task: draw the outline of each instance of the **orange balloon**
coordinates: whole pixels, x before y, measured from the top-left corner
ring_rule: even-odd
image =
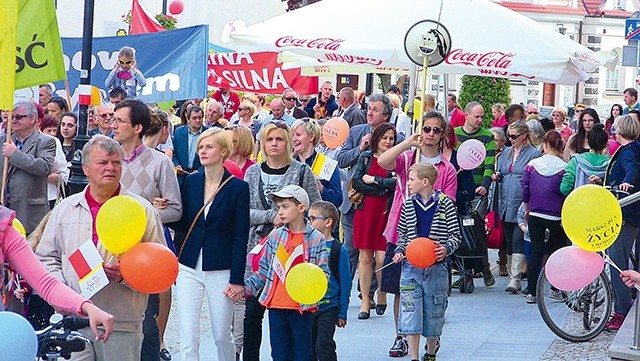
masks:
[[[178,262],[174,253],[168,248],[161,244],[153,242],[144,242],[136,245],[124,253],[120,261],[120,271],[125,281],[134,289],[143,293],[153,294],[160,293],[170,288],[177,278],[178,272]]]
[[[347,122],[343,118],[335,117],[328,120],[323,127],[322,132],[322,138],[324,142],[329,149],[334,149],[340,146],[342,146],[347,139],[349,132],[349,126]]]
[[[434,264],[436,261],[435,249],[436,245],[431,239],[423,237],[412,240],[406,248],[406,255],[407,259],[414,267],[421,268],[426,268]]]

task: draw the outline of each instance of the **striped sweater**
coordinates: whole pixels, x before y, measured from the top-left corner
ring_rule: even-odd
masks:
[[[447,196],[437,190],[432,197],[437,197],[438,202],[435,214],[432,223],[429,238],[445,247],[447,255],[451,255],[458,247],[461,241],[461,236],[455,207],[453,203]],[[405,254],[406,248],[410,241],[418,237],[416,224],[417,220],[416,212],[412,200],[420,195],[414,194],[403,203],[398,226],[398,231],[399,237],[395,253],[400,253]]]
[[[494,169],[496,150],[496,144],[492,132],[484,128],[480,128],[476,133],[470,134],[464,131],[463,127],[461,126],[454,129],[458,142],[456,147],[456,151],[463,142],[469,139],[477,139],[485,145],[486,153],[486,157],[482,165],[473,170],[474,180],[476,187],[481,186],[488,190],[491,183],[491,177],[494,173]]]

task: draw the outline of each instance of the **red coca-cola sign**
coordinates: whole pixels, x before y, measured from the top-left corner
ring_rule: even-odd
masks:
[[[483,53],[466,52],[462,49],[452,49],[445,60],[446,63],[454,65],[459,64],[469,66],[475,66],[479,68],[502,69],[508,69],[512,61],[516,54],[496,51]]]
[[[291,36],[286,36],[280,38],[275,41],[275,46],[280,48],[293,47],[302,47],[306,48],[323,50],[334,51],[338,50],[343,42],[346,40],[342,39],[324,38],[308,39],[298,39]]]
[[[324,55],[325,59],[318,59],[319,62],[338,62],[348,64],[367,64],[375,66],[378,66],[382,64],[382,60],[371,58],[358,56],[337,54],[338,53],[329,53]]]

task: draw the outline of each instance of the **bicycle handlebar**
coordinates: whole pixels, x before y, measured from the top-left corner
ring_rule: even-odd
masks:
[[[56,360],[59,358],[70,359],[71,353],[83,351],[90,340],[83,336],[78,330],[89,326],[89,319],[70,317],[63,317],[58,314],[54,314],[50,319],[50,326],[40,331],[36,332],[39,347],[37,356],[45,360]]]

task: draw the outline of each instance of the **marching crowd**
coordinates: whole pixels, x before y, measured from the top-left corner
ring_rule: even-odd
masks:
[[[12,210],[0,208],[0,227],[4,232],[0,255],[9,270],[3,288],[4,307],[26,315],[36,328],[43,328],[53,307],[89,316],[94,334],[109,342],[96,342],[73,356],[74,360],[171,360],[163,339],[173,296],[170,291],[148,296],[129,287],[123,279],[116,256],[102,247],[95,229],[96,216],[103,203],[117,194],[130,195],[142,203],[148,218],[143,242],[158,242],[174,249],[180,264],[174,295],[179,316],[180,359],[199,360],[200,312],[206,295],[218,360],[259,360],[264,315],[267,310],[272,360],[336,360],[335,328],[346,327],[352,281],[356,274],[360,303],[357,318],[363,323],[374,314],[393,313],[396,327],[388,356],[420,359],[420,334],[427,339],[422,360],[436,360],[450,289],[479,275],[487,288],[495,285],[487,251],[470,261],[453,264],[460,276],[451,285],[452,261],[462,243],[464,218],[477,212],[483,218],[492,212],[505,243],[499,246],[501,276],[511,277],[505,292],[526,294],[526,303],[536,303],[536,284],[546,256],[569,244],[559,216],[566,196],[575,188],[590,182],[632,193],[640,186],[640,108],[636,89],[625,89],[623,106],[615,104],[604,122],[595,110],[578,104],[571,119],[563,108],[554,108],[550,119],[540,117],[536,105],[494,105],[492,128],[483,127],[484,107],[473,101],[461,109],[454,94],[449,94],[445,114],[436,111],[433,98],[426,99],[421,128],[402,111],[405,102],[398,86],[389,87],[387,94],[371,94],[364,103],[352,88],[342,88],[335,96],[331,82],[324,82],[317,97],[298,96],[292,88],[266,104],[267,97],[219,89],[208,99],[182,101],[168,112],[135,99],[135,89],[145,81],[132,52],[123,47],[116,67],[107,80],[110,101],[90,109],[88,134],[92,137],[82,150],[74,148],[79,119],[62,98],[52,96],[49,85],[40,86],[39,103],[16,103],[10,121],[3,110],[3,124],[12,121],[11,142],[3,143],[2,154],[9,167],[6,204]],[[80,292],[78,278],[67,257],[88,239],[93,241],[104,260],[109,284],[88,302],[64,287]],[[327,293],[317,304],[298,304],[285,288],[286,272],[299,261],[317,264],[329,278]],[[608,254],[619,265],[627,265],[640,228],[640,205],[623,207],[623,229]],[[616,271],[611,269],[616,309],[606,328],[618,330],[631,307],[632,294]],[[435,264],[418,269],[405,259],[408,244],[417,237],[427,237],[435,241]],[[481,141],[487,156],[475,170],[461,169],[457,154],[460,145],[471,138]],[[332,116],[342,117],[350,125],[345,143],[336,148],[323,142],[322,128]],[[67,196],[70,161],[80,158],[89,184],[82,192]],[[24,243],[9,223],[15,215],[23,224],[30,244]],[[28,271],[26,264],[37,264],[29,246],[46,268]],[[624,281],[631,284],[636,274],[624,273]]]

